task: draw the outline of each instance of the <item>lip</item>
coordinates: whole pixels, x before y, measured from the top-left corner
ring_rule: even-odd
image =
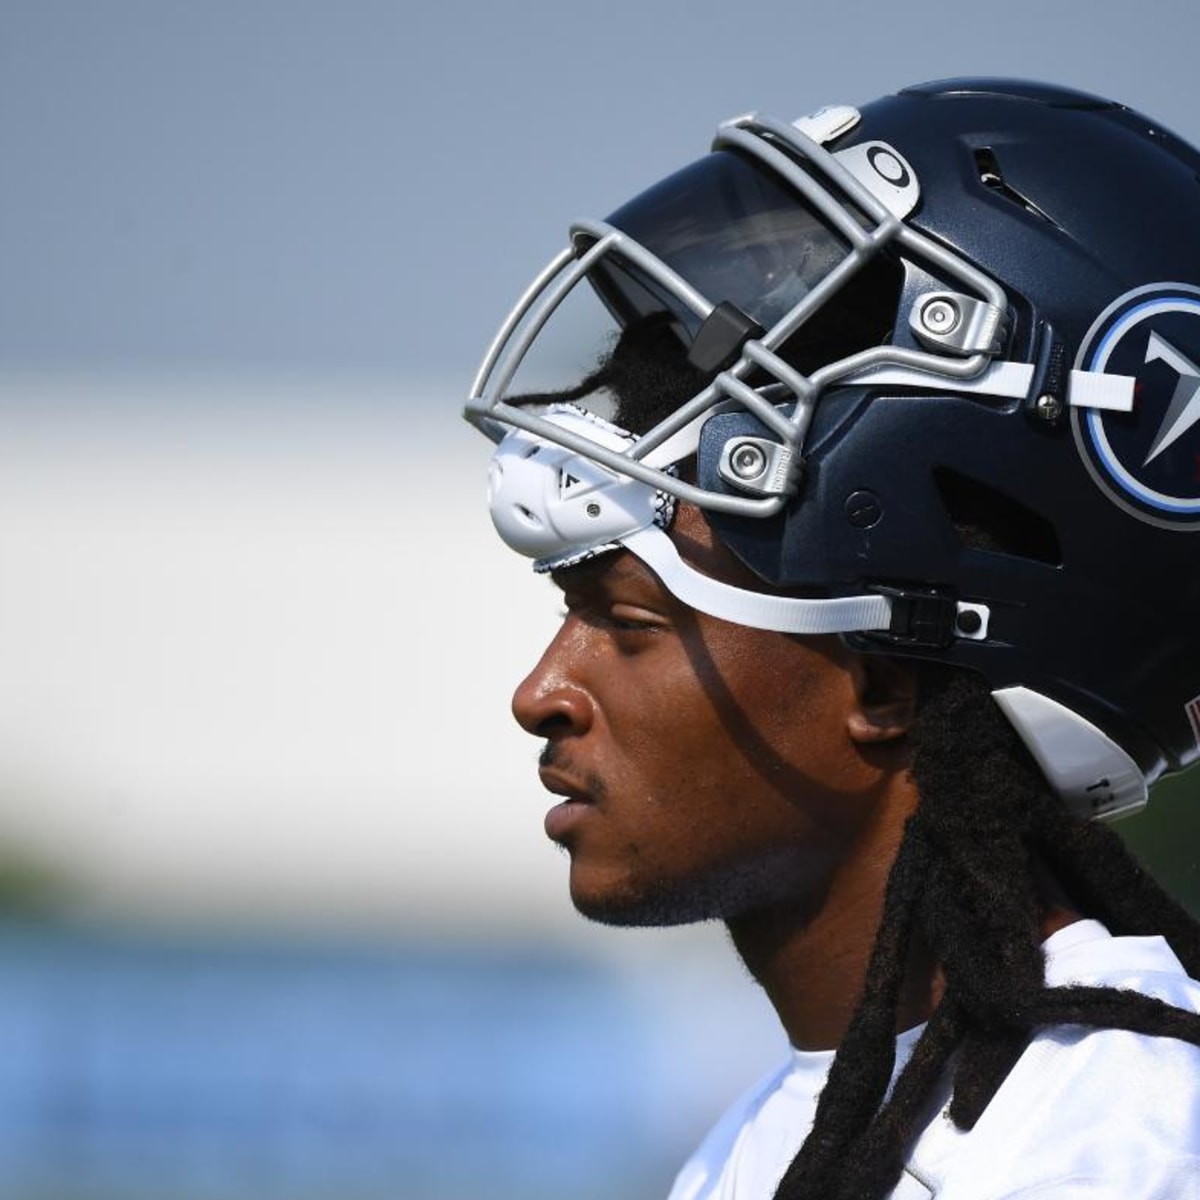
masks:
[[[580,786],[568,776],[551,766],[540,766],[538,772],[540,781],[545,789],[570,801],[575,801],[586,804],[591,803],[591,798],[586,788]]]
[[[548,810],[544,819],[544,830],[547,837],[554,842],[562,844],[568,840],[572,832],[591,810],[592,806],[588,802],[575,799],[565,799]]]
[[[538,774],[545,789],[563,798],[547,812],[544,819],[544,829],[547,836],[555,842],[562,842],[593,806],[593,801],[589,794],[566,777],[549,768],[541,768]]]

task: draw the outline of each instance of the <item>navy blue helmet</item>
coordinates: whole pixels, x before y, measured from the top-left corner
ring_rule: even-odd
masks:
[[[1081,813],[1107,815],[1139,806],[1149,781],[1200,756],[1200,153],[1132,109],[1060,87],[976,78],[921,85],[858,108],[832,107],[789,123],[752,114],[721,125],[711,153],[639,195],[604,221],[578,221],[564,250],[529,287],[487,352],[466,415],[499,443],[491,474],[492,515],[503,538],[546,570],[620,545],[643,558],[681,600],[722,618],[797,633],[839,633],[857,650],[935,659],[980,671],[1053,785]],[[677,501],[699,504],[723,543],[764,582],[758,593],[709,580],[680,558],[665,532]]]

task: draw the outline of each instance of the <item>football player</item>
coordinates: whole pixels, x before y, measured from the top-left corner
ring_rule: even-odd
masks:
[[[913,87],[860,108],[830,107],[793,122],[748,115],[721,126],[711,152],[599,221],[583,221],[519,302],[485,357],[466,415],[498,443],[489,478],[492,517],[501,536],[562,588],[566,612],[558,633],[513,700],[517,720],[543,744],[541,780],[558,797],[545,828],[570,854],[570,895],[584,915],[621,925],[720,920],[777,1011],[793,1049],[783,1064],[728,1112],[680,1174],[672,1200],[864,1197],[1200,1198],[1200,929],[1133,861],[1107,822],[1146,803],[1148,784],[1200,757],[1200,154],[1154,122],[1120,105],[1055,86],[966,79]]]

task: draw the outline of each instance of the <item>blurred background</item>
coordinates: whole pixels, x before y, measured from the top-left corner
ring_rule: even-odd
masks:
[[[725,1102],[765,1070],[784,1043],[716,928],[641,934],[588,927],[569,910],[563,861],[543,838],[534,746],[509,721],[507,698],[557,619],[554,594],[493,539],[482,499],[488,448],[456,415],[479,356],[507,307],[578,216],[599,215],[705,149],[717,121],[753,107],[790,118],[830,102],[856,103],[917,80],[972,73],[1052,79],[1119,98],[1200,142],[1194,70],[1200,10],[1190,1],[1015,0],[997,7],[655,0],[387,3],[368,0],[0,0],[0,1133],[0,1198],[79,1200],[327,1200],[663,1196],[678,1163]],[[1196,782],[1182,781],[1125,827],[1139,851],[1193,908],[1200,903]]]

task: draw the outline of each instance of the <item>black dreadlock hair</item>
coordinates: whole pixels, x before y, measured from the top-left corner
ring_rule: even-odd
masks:
[[[1070,1023],[1172,1037],[1200,1046],[1200,1016],[1133,992],[1101,987],[1046,987],[1041,942],[1042,880],[1048,872],[1076,910],[1121,935],[1163,935],[1190,975],[1200,979],[1200,927],[1140,866],[1112,828],[1074,817],[1056,795],[996,704],[984,679],[973,672],[930,662],[921,664],[917,717],[909,735],[911,771],[921,799],[906,828],[887,884],[883,912],[860,1000],[831,1067],[809,1135],[782,1178],[774,1200],[875,1200],[890,1194],[948,1072],[953,1078],[949,1116],[959,1128],[972,1129],[1038,1028]],[[630,324],[591,375],[569,392],[521,399],[540,402],[578,400],[601,388],[610,391],[618,424],[640,434],[708,382],[690,365],[664,314]],[[943,996],[894,1085],[896,1011],[913,933],[931,950],[945,977]]]
[[[810,1134],[779,1185],[775,1200],[870,1200],[890,1194],[902,1171],[907,1152],[927,1121],[939,1081],[952,1072],[951,1118],[960,1129],[972,1128],[1038,1028],[1063,1023],[1122,1029],[1200,1043],[1200,1017],[1137,993],[1102,987],[1047,988],[1041,946],[1039,872],[1048,870],[1078,911],[1102,921],[1114,934],[1163,934],[1191,976],[1200,975],[1200,928],[1143,870],[1109,826],[1076,819],[1049,789],[1035,763],[992,699],[986,682],[972,672],[925,663],[917,719],[910,735],[911,769],[921,799],[908,824],[889,880],[881,922],[860,1002],[829,1073]],[[944,970],[945,993],[890,1094],[886,1093],[894,1069],[896,1005],[910,936],[917,933]]]
[[[632,433],[643,433],[707,383],[709,377],[687,361],[683,345],[674,331],[672,318],[664,311],[635,320],[623,329],[616,341],[599,359],[595,367],[576,386],[551,393],[529,393],[514,397],[511,403],[532,406],[576,402],[598,393],[607,392],[613,401],[615,423]]]

